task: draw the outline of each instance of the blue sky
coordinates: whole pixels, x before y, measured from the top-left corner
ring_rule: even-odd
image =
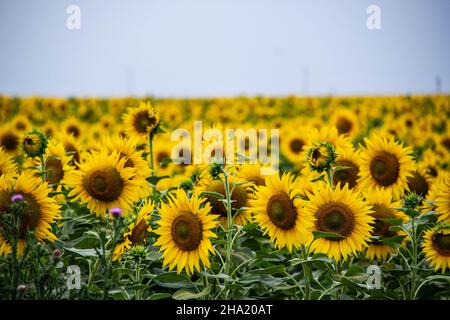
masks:
[[[218,0],[166,1],[46,0],[1,0],[0,5],[0,93],[19,95],[71,96],[114,96],[151,94],[158,96],[210,96],[307,94],[312,95],[338,94],[343,95],[433,93],[436,87],[436,77],[441,77],[442,91],[450,93],[450,0],[318,0],[314,1],[288,0]],[[66,29],[66,8],[73,4],[81,8],[81,30]],[[370,30],[366,27],[367,7],[374,4],[381,8],[381,30]]]

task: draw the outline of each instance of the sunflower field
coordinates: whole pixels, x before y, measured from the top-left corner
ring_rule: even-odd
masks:
[[[246,299],[321,300],[372,299],[405,300],[424,299],[447,300],[450,296],[450,96],[347,97],[250,97],[195,99],[119,98],[57,98],[0,96],[0,299],[104,299],[127,300],[186,299],[225,300]],[[250,151],[255,141],[246,136],[235,145],[227,129],[267,129],[266,136],[260,132],[257,152],[276,157],[276,168],[248,159],[246,152],[241,162],[226,162],[224,154],[243,155],[237,150]],[[211,137],[196,132],[195,126],[200,120],[204,131],[219,133]],[[206,161],[196,161],[200,148]],[[181,157],[187,161],[174,161],[174,155]]]

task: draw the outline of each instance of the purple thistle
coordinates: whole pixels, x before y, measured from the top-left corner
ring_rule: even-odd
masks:
[[[13,202],[17,202],[22,201],[24,200],[24,196],[21,194],[15,194],[11,197],[11,201]]]
[[[118,207],[110,209],[110,214],[115,218],[120,217],[122,214],[122,209],[120,208],[116,208]]]

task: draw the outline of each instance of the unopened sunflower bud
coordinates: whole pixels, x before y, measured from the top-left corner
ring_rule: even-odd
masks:
[[[404,207],[408,209],[414,210],[422,203],[423,199],[423,197],[413,192],[406,194],[403,200],[403,207]]]
[[[191,179],[183,181],[180,185],[180,189],[181,188],[186,191],[188,191],[193,189],[193,183]]]
[[[220,174],[223,172],[222,169],[222,165],[218,163],[212,163],[209,168],[209,173],[213,179],[218,179]]]
[[[47,146],[48,141],[44,134],[40,131],[36,129],[25,134],[23,138],[22,145],[23,150],[26,155],[30,157],[36,157],[41,156],[45,153]]]
[[[336,161],[336,152],[335,148],[331,143],[325,142],[321,142],[319,143],[315,143],[312,148],[308,149],[307,154],[307,160],[309,165],[311,169],[320,173],[327,170],[331,169],[331,167]]]

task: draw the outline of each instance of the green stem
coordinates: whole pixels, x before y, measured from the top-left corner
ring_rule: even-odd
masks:
[[[308,253],[306,247],[307,246],[302,245],[302,259],[304,262],[302,266],[303,266],[304,271],[304,275],[306,279],[305,288],[305,300],[310,300],[311,298],[311,280],[312,276],[311,269],[307,261],[308,261]]]
[[[42,154],[40,155],[41,169],[42,180],[45,184],[46,180],[46,163],[44,157],[44,155]]]
[[[226,200],[227,222],[227,228],[226,233],[227,241],[226,250],[225,273],[230,276],[231,264],[231,258],[233,238],[233,219],[232,214],[231,195],[229,181],[229,174],[223,169],[224,176],[225,194]],[[226,279],[225,284],[229,283]],[[227,290],[225,298],[228,294]]]
[[[331,167],[330,169],[329,167],[326,171],[328,182],[331,188],[333,188],[333,175]]]
[[[136,265],[136,271],[135,276],[136,284],[139,285],[140,285],[142,281],[141,276],[141,258],[138,258],[135,263]],[[138,300],[142,300],[142,293],[141,289],[136,289],[135,294],[135,299]]]
[[[151,175],[154,176],[155,176],[154,171],[155,168],[154,163],[153,143],[153,138],[154,136],[151,132],[149,135],[149,153],[150,161]]]
[[[411,228],[412,228],[411,232],[412,256],[413,262],[413,266],[411,269],[411,283],[410,300],[412,300],[415,298],[414,294],[416,289],[417,281],[418,256],[417,255],[417,234],[416,217],[412,217],[411,220]]]

